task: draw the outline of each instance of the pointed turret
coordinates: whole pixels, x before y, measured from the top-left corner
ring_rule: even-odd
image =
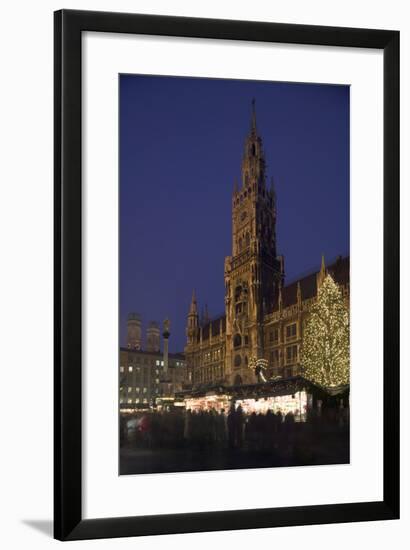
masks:
[[[248,186],[255,191],[259,189],[260,186],[265,186],[265,159],[262,144],[262,140],[257,132],[256,120],[255,99],[252,103],[251,128],[250,132],[246,140],[242,165],[242,186],[248,189]]]
[[[297,303],[299,308],[301,307],[302,299],[302,295],[300,281],[298,281],[297,286]]]
[[[278,289],[279,289],[278,294],[278,305],[279,311],[282,311],[283,304],[282,291],[282,284],[279,280]]]
[[[317,275],[317,284],[318,288],[322,285],[326,276],[326,271],[325,258],[323,254],[322,253],[321,267],[319,272]]]
[[[188,345],[195,343],[198,332],[198,325],[199,327],[198,316],[197,302],[196,300],[195,291],[193,290],[187,321],[186,333]]]
[[[197,305],[195,293],[195,290],[193,290],[192,296],[189,313],[192,314],[197,314]]]

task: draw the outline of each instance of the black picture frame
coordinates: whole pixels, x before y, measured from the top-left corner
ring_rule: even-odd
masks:
[[[54,48],[55,139],[54,166],[55,193],[54,198],[55,217],[54,360],[55,427],[54,437],[54,537],[60,540],[67,540],[240,529],[393,519],[399,518],[399,31],[309,26],[272,23],[115,13],[62,10],[54,14],[55,37]],[[82,60],[81,34],[86,31],[272,42],[291,44],[318,45],[382,49],[384,58],[384,302],[383,406],[384,410],[383,441],[383,501],[226,511],[93,519],[82,519],[82,414],[81,407],[82,385],[82,176]]]

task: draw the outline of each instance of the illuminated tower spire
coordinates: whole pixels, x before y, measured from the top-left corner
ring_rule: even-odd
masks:
[[[197,314],[197,305],[195,293],[195,290],[193,290],[192,296],[189,313],[192,314]]]
[[[256,119],[255,100],[252,100],[251,128],[245,143],[244,154],[242,164],[242,185],[245,189],[249,186],[253,191],[257,192],[265,186],[265,158],[262,144],[262,140],[257,131]]]

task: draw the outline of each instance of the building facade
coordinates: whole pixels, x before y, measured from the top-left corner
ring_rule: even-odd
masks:
[[[120,347],[119,388],[119,397],[121,409],[153,406],[164,397],[169,397],[184,389],[188,380],[185,357],[182,353],[164,353],[160,348],[160,331],[159,324],[155,322],[150,322],[147,329],[146,342],[145,347],[142,340],[141,319],[139,315],[132,313],[128,315],[127,328],[127,347]]]
[[[218,384],[238,385],[255,383],[255,371],[249,367],[249,363],[261,358],[267,360],[269,377],[286,377],[303,374],[299,359],[304,327],[309,311],[317,296],[317,291],[328,272],[338,284],[347,303],[349,299],[349,257],[340,257],[326,266],[324,258],[319,269],[289,284],[285,284],[284,257],[277,254],[276,225],[276,197],[272,181],[269,186],[262,140],[257,131],[255,107],[253,102],[251,127],[245,143],[241,172],[241,186],[235,185],[232,200],[232,255],[225,258],[224,276],[225,292],[225,314],[217,319],[200,321],[196,296],[193,292],[187,319],[185,356],[187,365],[187,374],[195,387]]]

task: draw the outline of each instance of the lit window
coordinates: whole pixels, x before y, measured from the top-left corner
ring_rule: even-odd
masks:
[[[128,387],[128,393],[132,392],[132,388],[130,387]]]
[[[156,360],[156,366],[160,366],[160,360]]]
[[[140,388],[138,387],[135,388],[137,394],[138,393],[140,392]]]
[[[131,404],[132,403],[132,399],[128,399],[128,404]]]
[[[161,366],[164,366],[164,361],[161,361]]]
[[[147,389],[145,386],[143,389],[143,393],[147,393]]]
[[[144,397],[143,403],[147,403],[149,401],[145,398]]]
[[[124,366],[120,366],[120,371],[122,374],[125,370]]]
[[[133,367],[131,366],[129,366],[128,369],[129,372],[132,372],[133,371]]]
[[[159,378],[156,378],[155,382],[157,383],[155,384],[159,384],[160,381]]]

